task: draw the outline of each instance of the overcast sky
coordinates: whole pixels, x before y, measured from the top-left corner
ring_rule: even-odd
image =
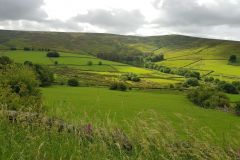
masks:
[[[182,34],[196,36],[215,38],[240,40],[240,0],[0,0],[0,29],[25,30],[48,31],[62,31],[111,33],[129,35],[142,35],[147,36],[152,35],[175,34]]]

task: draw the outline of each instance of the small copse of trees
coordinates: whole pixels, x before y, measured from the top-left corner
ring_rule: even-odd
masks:
[[[60,57],[60,54],[58,52],[54,51],[51,51],[47,53],[47,57],[51,57],[50,58],[52,57],[55,58]]]
[[[140,78],[137,74],[131,73],[127,73],[122,75],[121,76],[122,81],[123,80],[127,80],[135,82],[140,82],[141,79]]]
[[[199,82],[197,78],[191,78],[187,79],[183,85],[185,87],[194,87],[199,86]]]
[[[180,68],[171,68],[164,66],[160,66],[156,64],[152,63],[148,63],[150,62],[146,63],[145,62],[145,66],[144,64],[145,68],[147,68],[157,70],[161,72],[169,74],[173,74],[183,76],[187,78],[195,78],[200,79],[201,77],[200,73],[196,71],[188,70],[190,69]]]
[[[146,61],[155,62],[159,62],[164,60],[164,55],[162,54],[158,54],[160,55],[155,55],[149,56],[145,58]]]
[[[229,62],[232,63],[236,63],[237,61],[237,56],[235,55],[231,55],[229,58]]]
[[[222,81],[218,79],[214,79],[213,77],[205,77],[204,80],[204,82],[209,83],[213,86],[214,86],[220,91],[231,94],[239,94],[240,90],[240,81],[234,81],[231,83],[232,82]]]

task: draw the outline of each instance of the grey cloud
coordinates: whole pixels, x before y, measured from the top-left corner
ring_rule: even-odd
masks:
[[[174,33],[189,35],[204,37],[217,38],[224,38],[238,40],[240,39],[240,23],[240,0],[212,0],[206,1],[202,4],[199,3],[200,0],[155,0],[152,4],[159,13],[158,17],[150,23],[157,25],[153,29],[157,30],[166,29]]]
[[[0,20],[41,20],[47,17],[47,15],[41,8],[41,7],[44,3],[43,0],[0,0]]]
[[[146,23],[143,15],[138,10],[128,11],[120,9],[118,9],[110,11],[101,9],[96,9],[98,10],[92,10],[88,11],[88,13],[84,15],[79,15],[73,18],[74,22],[75,21],[86,23],[97,26],[101,28],[103,28],[110,32],[117,33],[127,33],[136,31],[136,30]]]
[[[30,30],[60,30],[71,31],[75,31],[77,30],[81,32],[82,28],[78,26],[78,24],[72,21],[68,21],[64,22],[58,19],[50,19],[52,20],[47,19],[47,13],[41,8],[44,4],[44,0],[0,0],[0,25],[4,27],[1,28],[11,29]]]
[[[170,25],[194,25],[192,24],[204,26],[227,25],[240,25],[240,2],[236,0],[234,4],[232,1],[220,0],[218,0],[214,1],[215,5],[200,5],[197,0],[160,0],[156,0],[153,4],[154,6],[158,6],[156,4],[161,2],[162,1],[162,6],[160,7],[156,7],[160,12],[159,18],[153,23],[158,23],[158,24],[163,26]]]

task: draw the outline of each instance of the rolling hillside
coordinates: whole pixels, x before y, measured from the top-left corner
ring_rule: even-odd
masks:
[[[0,30],[0,49],[7,49],[11,47],[23,48],[24,47],[43,48],[47,48],[59,50],[71,51],[78,52],[82,51],[87,52],[91,54],[96,54],[99,52],[117,52],[122,49],[127,49],[127,52],[132,49],[134,49],[140,52],[153,52],[157,53],[162,52],[168,54],[167,58],[179,57],[180,56],[188,55],[189,52],[204,55],[210,53],[215,56],[216,55],[221,58],[229,55],[234,53],[240,55],[240,42],[230,41],[216,40],[200,38],[177,35],[155,36],[146,37],[128,36],[117,35],[109,34],[87,33],[74,33],[52,32],[32,32],[16,31]]]
[[[239,79],[238,75],[240,74],[240,60],[234,65],[228,63],[228,58],[233,54],[240,57],[240,42],[234,41],[219,40],[191,37],[179,35],[152,36],[148,37],[128,36],[108,34],[90,33],[75,33],[53,32],[34,32],[14,31],[0,30],[0,49],[8,49],[15,47],[18,49],[22,49],[25,47],[37,49],[45,48],[53,50],[72,52],[80,54],[86,54],[96,56],[100,53],[108,56],[108,60],[132,64],[134,65],[133,58],[135,60],[144,55],[155,54],[164,54],[165,61],[157,62],[158,65],[174,68],[184,68],[192,70],[196,70],[203,75],[207,75],[211,74],[213,77],[226,80]],[[122,60],[116,60],[116,54],[120,59],[123,58]],[[115,56],[115,58],[111,59]]]

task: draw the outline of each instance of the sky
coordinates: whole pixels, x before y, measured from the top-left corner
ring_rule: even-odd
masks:
[[[86,32],[109,33],[127,35],[131,35],[150,36],[155,35],[178,34],[193,36],[235,40],[240,40],[240,0],[0,0],[0,29],[17,30],[46,31],[80,32]]]

